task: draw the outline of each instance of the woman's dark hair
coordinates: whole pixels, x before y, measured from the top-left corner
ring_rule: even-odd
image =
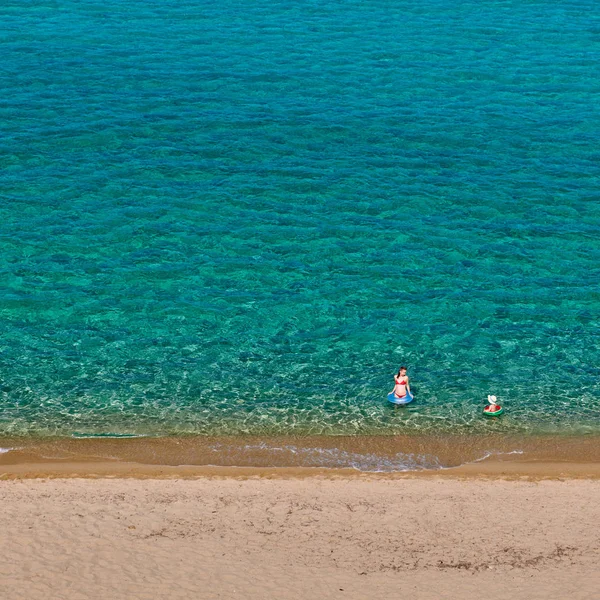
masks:
[[[407,370],[408,369],[404,366],[400,366],[399,370],[398,371],[398,376],[399,376],[401,371],[403,370]]]

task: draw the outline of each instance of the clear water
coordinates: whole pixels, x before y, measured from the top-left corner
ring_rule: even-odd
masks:
[[[600,151],[600,13],[595,2],[583,0],[456,0],[225,2],[174,0],[9,0],[0,6],[0,190],[0,434],[352,434],[507,431],[600,432]],[[416,401],[397,412],[385,401],[398,365],[408,365]],[[508,410],[500,420],[481,417],[484,398],[493,392]]]

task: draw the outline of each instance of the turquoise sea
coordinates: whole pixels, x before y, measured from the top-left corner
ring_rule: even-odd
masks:
[[[318,435],[600,433],[600,11],[592,0],[287,0],[283,1],[141,0],[9,0],[0,5],[0,384],[0,436],[145,435]],[[416,402],[396,411],[385,401],[400,363],[408,366]],[[487,421],[480,413],[488,394],[496,394],[508,412],[501,418]]]

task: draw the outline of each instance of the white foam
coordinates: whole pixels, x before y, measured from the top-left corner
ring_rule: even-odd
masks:
[[[94,438],[105,439],[121,439],[138,438],[153,437],[149,434],[134,434],[124,433],[126,434],[118,433],[83,433],[75,432],[71,434],[71,437],[79,439],[90,439]]]
[[[276,453],[280,456],[287,453],[295,458],[301,457],[302,466],[309,467],[332,468],[351,468],[359,471],[370,472],[399,472],[429,470],[436,470],[444,468],[435,456],[398,453],[392,456],[382,456],[370,453],[355,453],[333,448],[307,447],[297,447],[292,445],[280,447],[270,446],[264,442],[257,444],[251,444],[244,446],[245,450],[263,450]],[[218,451],[224,447],[220,444],[216,444],[212,449]]]
[[[15,450],[15,448],[1,448],[0,446],[0,454],[7,453],[13,450]]]
[[[493,456],[497,456],[517,454],[522,454],[525,452],[521,450],[514,450],[509,452],[492,451],[488,452],[483,456],[471,462],[477,463],[475,462],[481,462]]]
[[[293,445],[271,446],[267,443],[261,442],[256,444],[247,444],[242,448],[246,451],[264,451],[275,454],[279,457],[289,454],[290,460],[289,465],[295,465],[299,459],[300,464],[305,467],[336,468],[351,468],[359,471],[368,472],[382,473],[434,470],[448,470],[467,464],[479,463],[493,457],[524,454],[523,450],[502,451],[498,450],[489,450],[478,458],[454,466],[446,466],[440,462],[439,458],[433,455],[406,453],[399,452],[391,456],[380,455],[369,453],[356,453],[334,448],[308,447],[298,447]],[[211,448],[213,452],[222,454],[227,452],[228,446],[221,443],[215,443]],[[238,448],[232,448],[235,453]]]

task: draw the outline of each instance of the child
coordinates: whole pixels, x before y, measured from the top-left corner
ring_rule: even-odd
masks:
[[[496,396],[492,395],[488,395],[488,400],[489,406],[485,407],[484,410],[491,413],[498,411],[501,407],[497,404],[496,400],[497,400]]]

